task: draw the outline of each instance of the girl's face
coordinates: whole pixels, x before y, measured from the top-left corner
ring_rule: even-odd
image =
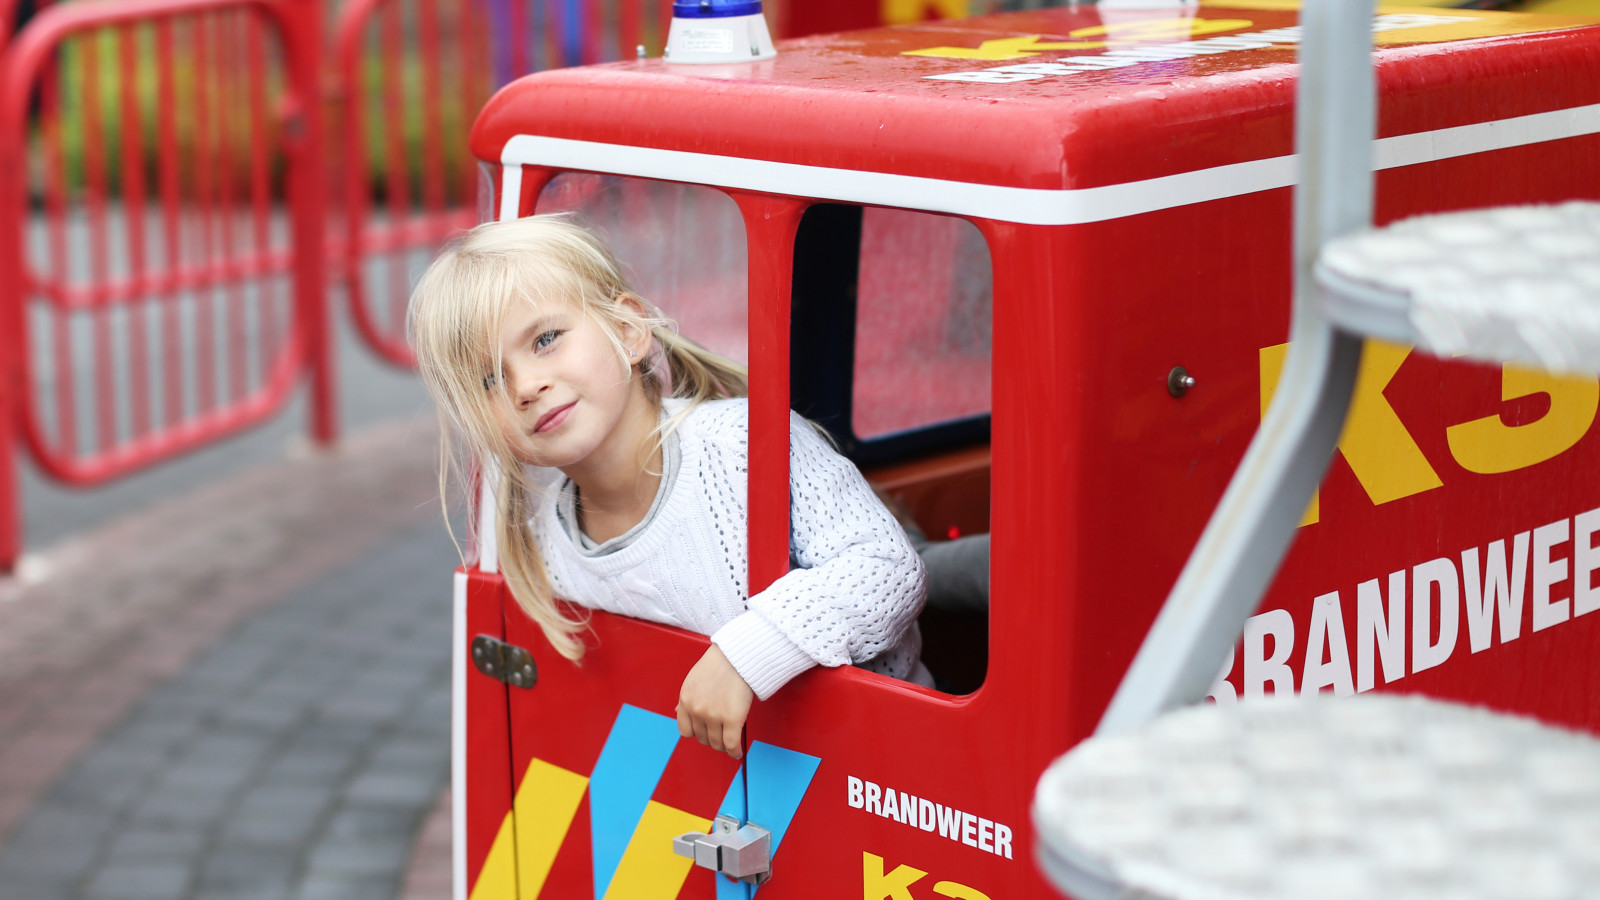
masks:
[[[506,399],[495,404],[500,426],[518,458],[525,463],[560,468],[580,482],[576,473],[599,467],[636,464],[638,442],[654,428],[656,415],[631,367],[619,361],[616,345],[598,323],[575,302],[564,300],[539,304],[516,303],[505,318],[499,336]],[[636,363],[649,347],[649,329],[630,329],[623,335],[624,351],[634,349]]]

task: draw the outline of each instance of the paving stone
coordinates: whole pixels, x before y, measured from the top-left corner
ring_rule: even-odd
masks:
[[[73,880],[56,878],[40,878],[19,873],[9,875],[1,886],[6,892],[4,896],[18,900],[78,900],[80,895]]]
[[[194,742],[202,727],[199,722],[175,721],[161,721],[150,719],[141,719],[132,723],[125,732],[119,734],[118,752],[133,755],[155,756],[163,760],[183,753],[186,748]]]
[[[7,851],[14,848],[27,852],[55,847],[66,844],[85,844],[94,842],[112,826],[103,814],[53,805],[30,817],[11,837],[6,846]]]
[[[294,744],[301,748],[332,748],[346,750],[356,750],[367,747],[376,739],[379,729],[370,723],[332,720],[318,715],[300,728]]]
[[[448,761],[450,750],[449,742],[431,737],[406,736],[386,741],[370,756],[369,765],[378,768],[417,766],[430,771],[442,761]]]
[[[165,777],[156,783],[155,790],[183,789],[201,789],[231,791],[250,780],[251,770],[234,764],[206,764],[185,762],[170,768]]]
[[[406,709],[405,698],[397,696],[389,697],[359,696],[337,698],[319,706],[318,713],[323,716],[355,723],[384,723],[402,717]]]
[[[309,876],[295,895],[295,900],[393,900],[396,888],[393,879],[370,878],[366,879],[344,877],[319,873]]]
[[[358,677],[353,686],[358,693],[372,692],[389,694],[410,695],[437,682],[439,673],[431,667],[408,665],[391,665],[385,661],[377,662]]]
[[[148,721],[168,722],[186,720],[203,720],[222,700],[221,695],[209,690],[207,682],[181,671],[175,678],[169,680],[158,690],[143,697],[131,711],[123,727],[126,730]]]
[[[250,736],[214,732],[199,736],[183,756],[183,764],[206,767],[234,766],[238,767],[252,765],[265,755],[270,746],[260,740]]]
[[[165,863],[145,864],[114,864],[101,869],[87,884],[83,895],[91,900],[171,900],[181,896],[186,890],[192,874],[187,864]]]
[[[372,841],[343,838],[332,838],[322,841],[312,853],[308,866],[308,879],[323,875],[381,878],[386,876],[392,879],[403,869],[410,850],[410,841],[396,836],[388,840]]]
[[[305,846],[316,834],[319,815],[294,816],[282,815],[270,817],[253,817],[245,815],[235,815],[222,828],[221,839],[232,844],[276,848],[297,848]]]
[[[294,896],[294,887],[252,885],[214,888],[202,885],[193,896],[195,900],[291,900]],[[448,894],[448,889],[438,896],[443,900]]]
[[[254,781],[256,785],[268,790],[303,789],[311,789],[330,796],[336,794],[339,788],[348,778],[342,771],[316,772],[300,772],[273,770],[258,776]]]
[[[236,730],[241,729],[277,733],[305,715],[308,704],[304,703],[275,702],[270,700],[253,700],[232,706],[218,714],[219,722]]]
[[[384,805],[395,805],[424,808],[434,799],[440,786],[437,780],[390,775],[367,773],[360,776],[347,787],[344,793],[349,802]]]
[[[408,839],[417,829],[417,817],[407,812],[399,812],[391,807],[362,805],[341,809],[330,818],[324,830],[324,840],[351,840]]]
[[[239,889],[249,887],[281,889],[286,892],[298,881],[300,854],[299,849],[267,849],[259,847],[223,845],[215,849],[205,858],[200,871],[199,883],[201,890]]]
[[[207,833],[198,829],[186,830],[160,829],[145,827],[136,827],[122,830],[110,839],[107,858],[111,863],[122,862],[175,860],[186,860],[198,856],[206,841]]]
[[[337,776],[349,771],[355,763],[358,753],[356,749],[324,746],[308,748],[297,745],[290,747],[267,766],[262,773],[263,779],[285,776]]]
[[[230,795],[224,792],[209,792],[181,793],[169,791],[150,794],[136,804],[131,811],[132,820],[136,822],[183,825],[198,825],[211,823],[219,819],[223,810],[230,802]]]
[[[90,776],[75,770],[64,775],[52,791],[52,799],[66,808],[93,811],[99,815],[112,815],[125,809],[143,794],[148,776],[142,777],[130,774],[112,777],[103,775]]]
[[[324,791],[319,791],[314,788],[268,788],[257,784],[241,798],[235,813],[236,818],[281,818],[306,822],[322,816],[333,804],[334,797]]]
[[[169,763],[176,755],[174,751],[132,748],[119,745],[114,748],[108,746],[91,750],[74,768],[74,773],[77,777],[94,778],[138,778],[160,769]]]
[[[12,840],[0,854],[0,884],[10,883],[13,879],[72,880],[88,869],[97,854],[97,845],[94,841],[41,843],[29,840]]]

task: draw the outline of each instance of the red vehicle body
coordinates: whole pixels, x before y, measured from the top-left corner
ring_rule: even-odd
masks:
[[[457,577],[457,897],[747,897],[751,890],[672,855],[669,841],[725,812],[774,830],[775,857],[762,898],[1017,898],[1051,894],[1032,864],[1028,801],[1043,766],[1092,729],[1243,452],[1271,392],[1287,331],[1296,20],[1291,3],[1238,0],[1183,12],[1062,9],[793,40],[770,63],[688,67],[651,60],[537,73],[500,91],[477,120],[472,148],[494,171],[502,217],[603,199],[621,228],[676,214],[652,202],[669,182],[717,193],[743,231],[748,276],[732,286],[734,312],[702,316],[705,331],[728,325],[752,369],[749,551],[754,589],[787,567],[787,426],[791,405],[830,428],[873,480],[905,500],[929,534],[991,531],[990,613],[927,613],[925,660],[956,692],[928,690],[853,669],[811,670],[752,711],[743,765],[678,737],[671,721],[680,682],[707,639],[661,626],[596,613],[587,657],[577,667],[553,653],[493,572],[493,552]],[[1598,437],[1599,383],[1425,358],[1385,345],[1369,353],[1340,452],[1281,572],[1214,693],[1219,702],[1276,690],[1418,690],[1600,731],[1600,688],[1589,659],[1600,642]],[[1600,197],[1600,21],[1496,13],[1379,10],[1378,220],[1484,205]],[[686,298],[728,291],[727,275],[696,212],[661,242],[691,262],[671,290]],[[481,634],[524,648],[538,674],[532,687],[504,684],[472,667],[468,647]],[[561,173],[599,173],[634,179],[613,187]]]

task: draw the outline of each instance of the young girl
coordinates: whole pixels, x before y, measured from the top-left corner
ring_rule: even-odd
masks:
[[[751,697],[766,698],[810,666],[852,664],[929,686],[933,682],[919,660],[920,638],[915,622],[924,598],[924,568],[904,533],[855,468],[799,417],[790,417],[791,572],[747,599],[746,491],[747,430],[746,369],[679,336],[654,308],[631,291],[611,253],[593,235],[559,215],[480,225],[442,253],[424,274],[411,297],[410,326],[421,374],[442,415],[479,458],[499,462],[498,533],[503,572],[517,601],[564,657],[578,660],[586,621],[568,616],[554,598],[705,633],[713,644],[683,680],[677,714],[681,733],[738,759]]]

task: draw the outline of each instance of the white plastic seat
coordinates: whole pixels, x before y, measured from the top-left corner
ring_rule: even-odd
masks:
[[[1600,202],[1571,202],[1559,205],[1506,207],[1417,217],[1333,240],[1323,248],[1314,276],[1323,292],[1323,314],[1339,328],[1421,347],[1440,356],[1468,355],[1564,372],[1590,372],[1600,352],[1600,264]]]
[[[1600,896],[1600,747],[1589,737],[1515,717],[1415,696],[1375,695],[1349,699],[1307,698],[1265,699],[1226,707],[1190,707],[1154,719],[1139,728],[1090,740],[1051,767],[1040,782],[1033,816],[1041,834],[1039,859],[1048,876],[1083,900],[1098,896],[1255,900],[1338,898],[1552,900]],[[1085,872],[1097,872],[1102,889],[1072,881]],[[1068,857],[1057,858],[1057,847],[1071,847]]]
[[[1291,350],[1272,407],[1094,735],[1053,763],[1038,783],[1034,805],[1038,861],[1051,883],[1078,900],[1157,897],[1192,900],[1484,898],[1600,898],[1600,739],[1527,720],[1418,696],[1281,697],[1216,707],[1197,705],[1266,588],[1329,461],[1347,411],[1364,335],[1380,337],[1443,355],[1527,364],[1565,372],[1600,373],[1600,204],[1586,202],[1441,214],[1370,229],[1373,104],[1369,0],[1306,0],[1296,139],[1305,170],[1296,194],[1296,271]]]

